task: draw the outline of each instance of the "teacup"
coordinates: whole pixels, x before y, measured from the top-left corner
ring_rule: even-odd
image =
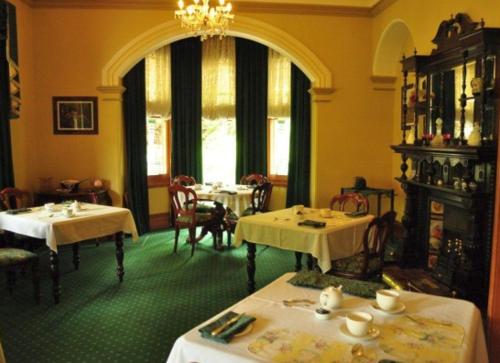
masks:
[[[64,207],[66,208],[63,208],[63,215],[66,217],[72,217],[74,214],[73,209],[68,207]]]
[[[194,190],[201,190],[202,189],[202,185],[200,184],[195,184],[194,186]]]
[[[77,214],[76,213],[81,211],[81,206],[79,202],[78,201],[75,201],[71,204],[71,208],[73,212],[73,213]]]
[[[55,203],[45,203],[44,206],[45,210],[50,211],[48,212],[53,212],[55,208]]]
[[[366,336],[373,321],[373,317],[371,314],[364,312],[353,312],[346,315],[346,326],[349,332],[353,335],[359,337]]]
[[[392,310],[396,308],[399,302],[399,298],[400,296],[398,292],[391,290],[385,290],[381,289],[383,290],[378,290],[376,293],[376,300],[378,305],[382,310],[386,310],[388,311]]]
[[[320,209],[320,216],[326,218],[328,218],[332,216],[332,213],[330,209],[328,208],[322,208],[324,209]]]

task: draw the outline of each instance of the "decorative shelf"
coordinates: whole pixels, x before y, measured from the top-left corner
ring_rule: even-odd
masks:
[[[465,145],[462,146],[458,145],[438,147],[403,144],[397,145],[392,145],[391,147],[396,153],[415,154],[432,154],[433,156],[454,157],[458,157],[476,160],[488,160],[495,159],[497,149],[496,145],[492,143],[491,145],[483,145],[478,147]]]
[[[408,184],[431,190],[434,190],[462,197],[469,198],[480,198],[485,196],[489,196],[492,194],[485,192],[481,191],[471,192],[466,192],[461,190],[457,190],[450,186],[439,186],[416,181],[413,179],[404,179],[400,177],[394,178],[399,182]]]

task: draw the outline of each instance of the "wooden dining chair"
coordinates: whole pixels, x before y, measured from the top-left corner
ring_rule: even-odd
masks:
[[[257,185],[254,189],[252,193],[251,202],[251,207],[247,208],[242,214],[242,217],[259,213],[264,213],[269,211],[269,205],[273,188],[273,184],[268,182],[264,182],[263,184]],[[234,233],[237,224],[240,217],[229,208],[226,208],[225,227],[227,234],[227,243],[229,247],[231,244],[231,234]]]
[[[22,249],[14,248],[10,248],[0,248],[0,269],[5,270],[7,278],[7,288],[9,293],[12,294],[16,283],[16,270],[26,271],[27,269],[31,267],[35,302],[39,305],[41,296],[40,291],[40,278],[38,266],[39,266],[39,257],[35,253]]]
[[[395,211],[389,211],[382,216],[374,218],[368,225],[363,236],[363,249],[360,253],[344,258],[332,261],[332,268],[328,273],[338,276],[366,280],[375,276],[380,279],[382,275],[384,264],[384,256],[386,244],[392,233],[396,215]]]
[[[196,180],[194,177],[185,175],[177,175],[179,176],[175,176],[172,182],[172,184],[177,184],[185,186],[193,186],[196,184]]]
[[[245,175],[241,177],[240,182],[241,185],[259,185],[268,182],[268,181],[267,177],[261,174],[256,173],[252,173],[252,174]]]
[[[217,239],[222,239],[222,229],[224,222],[225,211],[223,205],[217,201],[200,199],[197,197],[196,192],[192,189],[179,184],[173,184],[169,186],[169,191],[174,220],[175,236],[174,253],[176,253],[180,230],[186,228],[189,230],[189,237],[187,241],[191,244],[191,256],[193,256],[196,244],[205,237],[208,232],[212,234],[214,243],[214,247],[218,247]],[[202,227],[202,231],[198,237],[196,235],[196,227]],[[200,201],[206,202],[204,207],[200,208]]]
[[[345,211],[354,209],[354,211],[362,211],[368,213],[369,209],[369,202],[367,198],[361,194],[352,192],[354,193],[338,194],[331,198],[330,205],[331,210]]]
[[[26,191],[11,187],[7,187],[0,191],[0,201],[1,209],[5,210],[14,209],[27,208],[32,207],[32,201],[30,193]],[[32,251],[43,245],[43,241],[15,233],[4,231],[4,239],[7,246],[12,247],[20,248]]]

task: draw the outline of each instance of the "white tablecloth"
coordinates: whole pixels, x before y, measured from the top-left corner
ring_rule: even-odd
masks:
[[[132,234],[132,237],[135,241],[138,237],[134,219],[129,209],[86,203],[82,205],[82,210],[72,217],[68,218],[63,216],[62,211],[62,205],[56,205],[56,212],[48,212],[42,207],[32,208],[32,212],[12,215],[5,212],[0,212],[0,229],[32,237],[46,240],[46,243],[51,250],[57,252],[57,246],[110,235],[121,231]]]
[[[283,249],[312,254],[318,260],[318,264],[322,271],[327,271],[331,269],[331,261],[354,255],[362,250],[362,237],[368,223],[372,220],[373,216],[369,215],[355,218],[345,216],[343,212],[333,211],[333,218],[321,218],[318,210],[306,208],[304,219],[326,222],[326,228],[316,228],[299,226],[297,220],[292,215],[291,209],[287,209],[240,218],[235,231],[235,240],[234,245],[237,247],[241,245],[243,240],[259,244],[267,245]]]
[[[357,342],[341,334],[339,330],[345,319],[340,316],[351,310],[370,312],[374,317],[374,324],[380,326],[396,319],[402,315],[388,315],[375,311],[371,305],[372,301],[344,294],[344,303],[342,309],[330,320],[322,321],[314,318],[314,311],[319,305],[307,307],[285,307],[281,301],[285,299],[310,299],[318,302],[320,290],[296,287],[285,282],[295,275],[289,272],[265,287],[214,317],[211,321],[231,310],[240,313],[244,313],[257,317],[249,334],[234,338],[228,345],[201,338],[198,329],[209,322],[202,323],[177,339],[167,361],[169,363],[201,362],[205,363],[238,362],[254,362],[263,361],[247,350],[247,346],[264,332],[276,328],[284,328],[296,330],[323,337],[328,340],[353,344]],[[451,321],[464,327],[465,335],[458,362],[487,363],[488,359],[484,334],[479,310],[471,303],[467,301],[409,292],[401,291],[401,297],[406,307],[404,314],[414,314],[444,321]],[[375,349],[379,359],[397,359],[381,351],[377,346],[379,338],[372,341],[362,343],[366,347]]]
[[[251,201],[252,189],[244,188],[246,189],[239,190],[238,186],[231,186],[221,187],[218,192],[212,192],[211,186],[202,186],[202,190],[195,190],[198,198],[214,200],[219,202],[230,208],[234,212],[241,216],[244,210],[251,206]],[[223,193],[224,191],[236,192],[236,194]]]

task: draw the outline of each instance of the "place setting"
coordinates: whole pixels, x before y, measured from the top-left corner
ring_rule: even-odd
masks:
[[[378,312],[383,314],[394,315],[400,314],[406,310],[406,305],[400,300],[400,295],[397,291],[391,290],[378,290],[376,294],[376,300],[371,302],[371,307]]]

